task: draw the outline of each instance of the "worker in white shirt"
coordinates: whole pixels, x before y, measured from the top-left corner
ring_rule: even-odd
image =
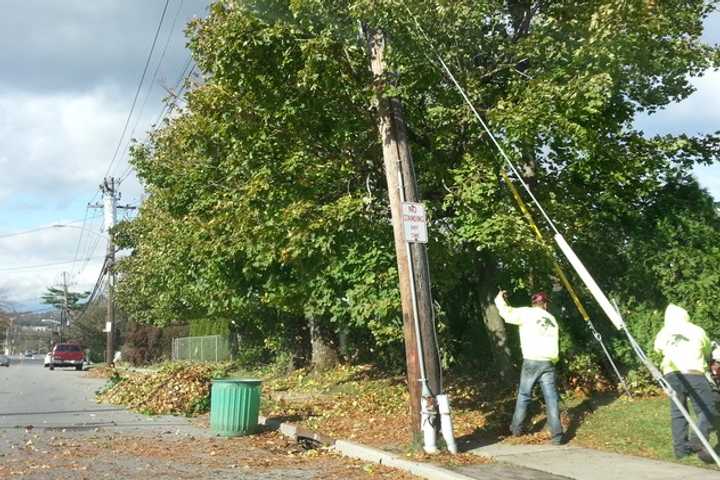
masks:
[[[531,307],[512,308],[506,303],[506,291],[500,291],[494,300],[501,316],[506,323],[518,325],[523,359],[520,381],[515,410],[510,428],[513,435],[518,436],[522,434],[522,427],[527,415],[527,408],[531,401],[533,388],[536,383],[540,383],[545,401],[548,425],[551,435],[551,443],[558,445],[564,443],[563,433],[560,417],[555,367],[559,353],[559,335],[558,324],[553,315],[548,312],[549,296],[542,291],[531,296]]]
[[[664,376],[686,409],[688,397],[692,399],[698,419],[698,428],[706,439],[714,428],[718,415],[713,391],[705,374],[708,367],[712,349],[710,340],[702,328],[690,322],[688,312],[677,305],[671,304],[666,308],[664,325],[657,335],[654,344],[655,351],[663,355],[662,368]],[[671,400],[671,425],[674,453],[678,459],[694,453],[704,462],[713,463],[713,459],[694,435],[688,436],[689,424],[679,409]]]

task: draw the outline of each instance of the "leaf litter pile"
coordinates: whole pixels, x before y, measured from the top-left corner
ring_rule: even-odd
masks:
[[[120,373],[115,371],[104,388],[97,393],[97,400],[102,403],[125,406],[131,410],[147,414],[167,414],[192,415],[204,412],[209,408],[210,385],[212,379],[226,377],[232,366],[228,363],[211,364],[201,363],[173,363],[164,365],[159,371],[150,373]]]
[[[407,387],[404,377],[387,375],[371,365],[346,365],[322,372],[300,369],[288,373],[284,371],[255,371],[242,373],[263,378],[261,412],[265,416],[299,424],[334,438],[351,440],[401,454],[415,460],[452,465],[487,463],[493,460],[468,453],[453,455],[427,456],[410,447],[410,440]],[[164,365],[159,371],[152,373],[114,373],[104,390],[98,393],[98,401],[125,406],[140,413],[194,415],[208,411],[211,379],[226,377],[233,373],[231,364],[175,363]],[[497,439],[512,412],[512,402],[508,402],[506,392],[498,392],[498,398],[489,398],[487,385],[470,381],[456,380],[447,387],[452,403],[455,435],[461,452],[478,439],[490,435]]]
[[[409,448],[410,437],[407,387],[404,377],[392,377],[378,371],[371,365],[341,366],[325,372],[312,372],[301,369],[288,374],[267,379],[263,385],[263,413],[269,417],[279,417],[302,424],[308,428],[338,439],[348,439],[404,455],[414,460],[453,465],[489,463],[491,459],[468,453],[453,455],[445,454],[429,456]],[[485,414],[488,408],[478,408],[479,387],[452,385],[447,390],[461,408],[454,408],[453,417],[456,438],[471,436],[477,429],[486,426]]]

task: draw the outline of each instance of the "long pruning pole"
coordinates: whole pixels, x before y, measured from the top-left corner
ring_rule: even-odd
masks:
[[[568,261],[614,326],[625,333],[635,352],[667,394],[677,406],[717,465],[720,466],[720,458],[711,446],[694,421],[677,397],[676,393],[653,364],[646,356],[631,334],[624,321],[617,305],[613,305],[610,301],[560,232],[529,187],[523,180],[516,167],[503,148],[484,119],[480,115],[464,89],[460,84],[440,54],[433,46],[433,42],[423,30],[417,19],[406,4],[405,9],[413,20],[417,29],[427,42],[430,49],[435,53],[437,61],[462,97],[477,120],[530,197],[540,213],[554,233],[553,239]]]
[[[568,279],[556,258],[553,258],[553,268],[560,281],[571,298],[582,318],[588,325],[594,337],[600,345],[613,370],[626,394],[631,398],[632,395],[623,377],[612,358],[603,341],[601,335],[597,330],[592,322],[588,313],[580,299],[575,289]],[[536,223],[527,205],[520,194],[517,188],[503,169],[501,169],[501,174],[504,181],[510,190],[519,208],[523,214],[538,240],[544,244],[548,243]]]

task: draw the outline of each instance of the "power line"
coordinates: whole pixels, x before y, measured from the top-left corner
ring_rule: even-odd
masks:
[[[0,234],[0,239],[4,238],[8,238],[12,237],[25,235],[51,229],[55,229],[62,228],[58,225],[64,225],[78,223],[86,221],[87,217],[85,219],[77,220],[67,222],[57,223],[41,227],[38,227],[22,231],[8,233],[4,234]],[[101,215],[90,217],[91,218],[95,218]]]
[[[158,118],[155,123],[155,125],[159,125],[161,121],[169,115],[175,107],[178,99],[184,91],[186,85],[186,81],[190,79],[196,67],[197,66],[192,64],[192,56],[187,61],[183,70],[172,92],[171,92],[176,100],[173,102],[166,102]]]
[[[61,265],[65,265],[69,264],[74,263],[73,259],[68,261],[62,261],[42,264],[23,266],[0,268],[0,272],[19,271],[26,271],[38,269],[42,269]],[[98,256],[90,259],[98,259],[103,258],[102,256]]]
[[[88,243],[88,247],[90,247],[86,250],[81,264],[77,271],[73,274],[73,278],[77,278],[87,267],[90,261],[93,257],[102,238],[102,237],[98,235],[94,238],[94,243]]]
[[[178,100],[184,91],[186,86],[186,82],[190,79],[196,67],[197,66],[192,64],[192,57],[189,57],[174,87],[171,91],[172,96],[174,97],[173,101],[165,102],[157,119],[153,124],[156,130],[163,119],[170,115],[176,106]],[[132,171],[132,165],[128,165],[128,166],[117,182],[118,185],[125,181]]]
[[[117,157],[121,147],[131,119],[141,90],[148,70],[149,66],[157,41],[169,4],[169,0],[166,0],[164,6],[160,20],[158,24],[148,56],[144,67],[143,72],[134,97],[129,114],[126,120],[119,140],[113,156],[104,176],[108,176]]]
[[[103,280],[107,279],[107,269],[109,257],[105,256],[105,260],[99,274],[91,293],[84,305],[82,310],[77,317],[73,319],[73,322],[77,322],[84,317],[89,307],[98,295],[98,292],[101,291],[101,286],[103,284]],[[104,290],[103,286],[102,290]]]
[[[134,134],[142,119],[142,115],[153,90],[162,64],[164,59],[178,20],[182,11],[184,0],[180,0],[179,4],[171,25],[168,30],[166,39],[158,61],[156,65],[150,82],[139,111],[132,129],[131,130],[125,147],[123,150],[123,156],[127,155]],[[121,180],[129,173],[129,171],[120,176]],[[131,171],[132,167],[128,166]]]
[[[73,271],[75,267],[75,262],[77,262],[80,249],[84,235],[87,222],[88,215],[90,210],[89,205],[86,205],[85,213],[80,235],[73,257],[73,264],[70,268],[71,271]]]

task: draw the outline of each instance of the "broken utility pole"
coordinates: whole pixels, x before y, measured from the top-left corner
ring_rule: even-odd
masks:
[[[378,101],[378,126],[383,148],[383,155],[391,210],[400,286],[406,356],[407,376],[410,398],[411,430],[415,441],[419,440],[421,428],[421,404],[434,409],[434,397],[441,391],[440,370],[433,315],[427,251],[424,243],[410,243],[405,237],[402,220],[402,202],[419,202],[419,197],[411,152],[408,144],[402,106],[398,98],[385,96],[385,89],[395,82],[394,75],[386,71],[385,56],[385,38],[383,32],[365,28],[370,53],[371,64]],[[420,341],[415,335],[419,330]],[[423,372],[426,378],[421,378]]]

